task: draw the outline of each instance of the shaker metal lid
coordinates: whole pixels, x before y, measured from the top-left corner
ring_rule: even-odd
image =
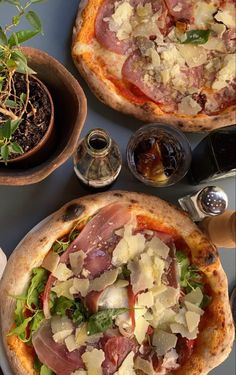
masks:
[[[222,214],[226,209],[228,205],[228,199],[227,195],[220,187],[212,186],[208,186],[204,188],[203,188],[199,194],[197,198],[197,203],[201,211],[208,215],[214,216]]]

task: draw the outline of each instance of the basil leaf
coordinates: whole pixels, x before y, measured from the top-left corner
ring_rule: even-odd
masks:
[[[30,310],[35,311],[39,306],[39,294],[43,291],[47,280],[48,272],[44,269],[40,267],[32,269],[33,275],[30,285],[28,289],[27,296],[27,306]]]
[[[126,308],[116,308],[114,309],[109,309],[100,311],[93,315],[89,317],[87,327],[87,331],[88,335],[92,335],[98,333],[103,332],[112,327],[113,321],[114,318],[119,315],[129,310]]]
[[[191,30],[186,33],[186,40],[183,41],[182,44],[205,44],[208,40],[210,34],[210,30]]]

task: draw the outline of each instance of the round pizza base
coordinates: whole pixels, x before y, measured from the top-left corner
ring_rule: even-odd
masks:
[[[85,0],[80,3],[73,32],[72,53],[72,57],[77,68],[82,76],[88,84],[91,90],[96,96],[101,101],[114,109],[126,114],[131,115],[146,122],[161,122],[167,124],[173,125],[186,132],[193,132],[211,131],[218,128],[234,124],[235,122],[235,114],[236,106],[231,106],[221,113],[216,115],[209,116],[205,114],[201,114],[194,116],[185,116],[175,113],[164,113],[157,104],[150,100],[143,101],[137,100],[129,100],[124,96],[121,95],[118,89],[107,77],[105,70],[99,62],[94,59],[93,52],[83,47],[89,44],[89,39],[93,38],[95,20],[98,9],[101,4],[102,0]],[[81,51],[78,55],[77,51],[78,45]],[[82,53],[83,49],[87,52]]]
[[[14,372],[19,375],[31,375],[36,374],[33,368],[33,361],[26,346],[14,336],[6,337],[14,322],[13,317],[15,306],[15,300],[11,295],[20,295],[26,290],[30,279],[32,268],[40,266],[45,256],[56,239],[60,238],[71,230],[77,222],[88,216],[94,215],[98,210],[107,205],[114,202],[126,203],[136,215],[143,215],[148,218],[150,222],[158,223],[161,228],[170,228],[183,238],[191,250],[192,261],[202,272],[206,281],[212,292],[212,301],[205,315],[204,327],[199,333],[194,351],[187,363],[173,374],[180,375],[189,375],[206,374],[213,368],[220,364],[230,353],[234,337],[234,327],[229,303],[227,278],[222,268],[217,250],[184,212],[156,197],[138,193],[133,193],[122,191],[111,191],[73,200],[32,229],[20,243],[10,257],[0,285],[0,321],[2,335],[7,357]]]

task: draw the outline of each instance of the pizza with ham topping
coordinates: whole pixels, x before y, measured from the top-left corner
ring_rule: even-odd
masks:
[[[227,280],[220,263],[217,250],[184,213],[155,197],[118,191],[81,198],[70,203],[41,223],[25,237],[10,258],[0,285],[0,305],[1,329],[8,359],[14,372],[19,375],[53,374],[60,375],[125,375],[206,374],[225,359],[230,352],[234,336],[234,330],[228,298]]]
[[[90,0],[81,2],[73,35],[72,56],[80,72],[99,99],[119,111],[133,115],[145,121],[161,121],[173,124],[187,131],[211,130],[215,128],[235,123],[236,87],[236,15],[235,0],[209,0],[205,1],[187,0]]]

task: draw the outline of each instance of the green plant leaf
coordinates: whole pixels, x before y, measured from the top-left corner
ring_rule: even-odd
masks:
[[[44,311],[38,310],[35,314],[31,322],[30,326],[31,332],[37,331],[39,328],[41,324],[45,319],[43,312]]]
[[[0,41],[5,45],[7,45],[8,41],[7,42],[7,37],[3,30],[1,26],[0,27]]]
[[[18,49],[14,49],[11,54],[11,58],[15,61],[21,61],[25,63],[26,65],[27,63],[27,59],[23,52]]]
[[[3,137],[7,139],[10,139],[11,135],[11,120],[7,120],[3,125]]]
[[[25,93],[21,93],[20,96],[20,100],[21,104],[24,104],[26,100],[26,96],[27,97]]]
[[[20,16],[16,15],[18,16],[13,16],[12,19],[12,23],[15,27],[16,26],[19,24],[20,20]]]
[[[23,342],[28,342],[30,339],[31,338],[27,336],[27,330],[26,330],[29,323],[32,321],[33,317],[33,316],[26,319],[18,326],[10,331],[7,336],[15,335],[19,337]]]
[[[39,32],[39,30],[22,30],[12,34],[8,41],[8,42],[11,48],[12,47],[18,45],[32,38],[38,34]]]
[[[19,154],[23,154],[24,152],[22,148],[19,144],[15,142],[11,142],[10,146],[9,144],[10,152]]]
[[[16,69],[17,65],[15,61],[12,59],[8,59],[6,63],[7,67],[9,70],[13,70]]]
[[[48,271],[40,267],[39,267],[32,269],[33,275],[30,285],[28,289],[27,296],[27,306],[30,310],[35,311],[39,306],[39,295],[44,289],[45,284],[47,280],[48,275]]]
[[[25,16],[26,16],[26,18],[32,27],[39,32],[42,32],[42,28],[41,21],[37,14],[33,11],[28,11],[30,12],[27,12]]]
[[[69,299],[63,296],[60,297],[55,300],[55,302],[53,308],[53,313],[57,315],[64,316],[66,314],[66,310],[70,309],[73,306],[74,302],[73,300],[69,300]]]
[[[62,253],[67,249],[69,245],[69,241],[64,241],[66,242],[57,240],[53,243],[52,247],[53,251],[57,253],[57,254],[61,254]]]
[[[18,105],[15,101],[8,99],[5,101],[5,105],[9,108],[17,108]]]
[[[42,365],[41,369],[40,370],[40,375],[53,375],[53,374],[52,370],[47,367],[46,365]]]
[[[18,326],[23,322],[25,318],[23,313],[23,309],[25,304],[26,298],[26,296],[25,295],[22,299],[18,298],[17,297],[15,312],[14,311],[15,317],[15,319],[14,319],[17,326]]]
[[[208,40],[210,34],[210,30],[191,30],[186,33],[187,39],[182,42],[182,44],[205,44]]]
[[[114,318],[119,315],[129,310],[126,308],[116,308],[114,309],[109,309],[100,311],[94,314],[89,317],[87,327],[87,331],[88,335],[92,335],[98,333],[103,332],[112,327],[113,321]]]
[[[10,127],[11,125],[11,135],[14,134],[14,133],[18,127],[21,121],[23,120],[19,119],[16,119],[18,120],[11,120]]]

